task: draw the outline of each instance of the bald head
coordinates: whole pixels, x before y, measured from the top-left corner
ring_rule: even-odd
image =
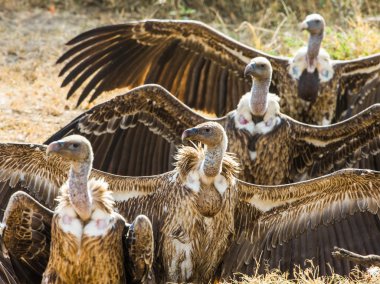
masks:
[[[89,141],[85,137],[78,135],[73,135],[62,138],[63,139],[50,143],[47,148],[46,153],[48,155],[58,155],[70,161],[74,162],[85,163],[87,162],[92,163],[93,159],[93,153],[91,145]]]
[[[198,141],[206,145],[213,147],[227,143],[227,137],[224,128],[219,124],[215,122],[207,122],[198,125],[195,127],[185,130],[182,135],[182,140]]]
[[[321,15],[317,14],[309,14],[305,19],[300,25],[301,30],[306,30],[312,35],[322,35],[324,31],[325,23],[324,19]]]
[[[270,80],[272,75],[272,68],[271,64],[267,58],[263,57],[257,57],[252,59],[250,63],[246,66],[244,73],[245,76],[250,76],[257,79],[262,80]]]

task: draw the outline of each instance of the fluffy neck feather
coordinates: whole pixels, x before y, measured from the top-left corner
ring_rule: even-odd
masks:
[[[263,116],[266,112],[268,105],[268,96],[271,79],[271,78],[264,79],[260,79],[254,78],[253,81],[251,92],[250,106],[252,114],[256,116]]]
[[[310,72],[314,72],[315,69],[317,64],[317,59],[320,49],[323,37],[323,29],[320,34],[311,34],[309,38],[307,50],[306,60],[307,62],[307,71]]]
[[[204,174],[208,177],[214,177],[221,173],[222,169],[222,163],[224,155],[225,155],[227,142],[228,141],[226,135],[224,135],[223,142],[219,145],[211,147],[212,146],[206,146],[205,151],[205,157],[203,162],[201,168]]]
[[[69,193],[70,201],[79,217],[84,221],[88,220],[90,218],[92,210],[92,202],[91,197],[88,186],[88,181],[91,168],[91,162],[83,163],[73,162],[70,169],[68,182],[69,188]]]

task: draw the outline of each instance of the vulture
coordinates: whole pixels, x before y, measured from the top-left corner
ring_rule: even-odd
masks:
[[[284,113],[304,123],[325,124],[344,119],[357,113],[380,99],[380,53],[370,56],[352,60],[331,60],[327,52],[320,48],[324,34],[325,22],[321,14],[308,15],[300,27],[310,33],[308,45],[300,50],[293,58],[272,56],[241,43],[200,22],[195,21],[161,20],[143,20],[96,28],[78,35],[66,44],[72,47],[58,59],[58,63],[65,63],[59,75],[65,77],[62,86],[72,83],[67,97],[72,96],[82,85],[84,88],[79,97],[78,104],[91,94],[91,101],[104,92],[123,87],[134,87],[148,83],[156,83],[167,89],[190,107],[220,116],[224,115],[235,108],[242,94],[249,90],[250,81],[244,78],[243,70],[253,57],[265,56],[273,65],[273,78],[270,90],[281,97],[281,108]]]
[[[171,169],[172,157],[175,150],[173,145],[181,145],[180,135],[185,129],[207,121],[214,121],[223,126],[229,139],[229,151],[237,154],[243,169],[238,178],[257,184],[275,185],[298,181],[320,176],[342,168],[353,166],[360,159],[376,154],[380,149],[380,105],[376,104],[347,120],[327,126],[314,126],[299,122],[280,112],[279,97],[269,92],[272,70],[270,62],[265,57],[256,57],[245,67],[245,74],[252,78],[252,90],[242,97],[235,110],[220,118],[210,118],[191,109],[158,85],[145,85],[97,106],[78,117],[47,140],[47,144],[70,134],[80,134],[86,136],[93,144],[95,155],[95,167],[107,172],[124,175],[146,175],[162,173]],[[371,156],[367,159],[372,162],[365,168],[377,169],[380,163]],[[149,131],[165,139],[159,143],[145,134]],[[133,131],[134,126],[144,124],[145,130],[141,133]],[[129,142],[133,143],[130,151]]]
[[[111,193],[108,189],[108,185],[103,179],[89,178],[92,168],[93,154],[90,142],[82,136],[74,135],[52,143],[46,149],[46,155],[57,155],[69,163],[68,179],[62,184],[54,212],[43,206],[34,199],[24,192],[16,192],[11,197],[4,216],[3,222],[4,226],[3,239],[9,251],[21,261],[25,261],[29,266],[38,270],[48,260],[47,266],[42,278],[42,283],[124,283],[126,279],[124,257],[137,261],[127,271],[136,270],[135,276],[140,276],[142,281],[151,267],[153,256],[153,237],[152,226],[148,218],[142,215],[136,217],[131,228],[127,228],[125,219],[114,210],[114,201]],[[123,246],[128,246],[129,254],[123,254]],[[28,254],[34,249],[38,251],[38,256]],[[17,237],[21,238],[24,243],[20,244]],[[44,224],[46,224],[50,230],[46,230]],[[141,267],[142,262],[147,267]],[[26,259],[23,254],[27,255]]]
[[[380,236],[379,206],[380,202],[380,172],[356,169],[345,169],[322,177],[288,185],[272,186],[255,185],[237,179],[238,164],[233,155],[226,152],[228,138],[222,126],[215,122],[206,122],[184,131],[180,138],[190,143],[202,143],[197,145],[180,147],[176,155],[176,169],[159,175],[136,177],[112,175],[93,169],[90,174],[91,178],[104,179],[112,192],[118,212],[127,220],[132,220],[142,213],[152,221],[154,240],[153,278],[156,283],[171,282],[184,282],[207,283],[211,280],[226,279],[239,272],[251,274],[255,271],[264,272],[267,264],[271,268],[279,268],[292,274],[296,265],[303,267],[307,258],[320,267],[320,275],[328,274],[330,265],[336,273],[347,274],[353,266],[349,261],[332,259],[331,252],[334,246],[343,246],[364,253],[380,253],[380,244],[376,241]],[[55,198],[58,188],[65,180],[70,167],[68,162],[56,156],[45,157],[46,146],[33,144],[9,144],[0,144],[0,176],[2,181],[10,181],[11,187],[20,186],[43,204],[49,204]],[[38,265],[30,260],[47,258],[49,234],[37,221],[47,224],[51,223],[52,214],[47,209],[38,211],[28,204],[22,213],[15,214],[19,218],[6,219],[4,231],[4,243],[18,261],[23,260],[23,265]],[[11,191],[1,191],[2,203]],[[43,239],[46,245],[34,245]],[[7,207],[6,217],[12,214]]]

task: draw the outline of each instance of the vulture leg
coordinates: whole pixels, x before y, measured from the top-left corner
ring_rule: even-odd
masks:
[[[334,251],[332,253],[333,256],[337,258],[347,259],[348,260],[362,265],[369,266],[373,265],[376,266],[380,266],[380,256],[371,254],[372,255],[366,255],[366,256],[358,254],[342,248],[336,247],[334,247]]]

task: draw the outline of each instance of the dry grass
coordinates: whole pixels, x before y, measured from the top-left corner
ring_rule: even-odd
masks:
[[[361,271],[357,268],[353,269],[349,277],[341,276],[337,274],[333,274],[330,276],[324,276],[322,277],[318,276],[318,268],[316,267],[310,262],[308,268],[304,269],[296,268],[295,274],[295,278],[290,278],[289,275],[278,270],[269,271],[264,275],[257,272],[251,277],[246,276],[242,275],[240,280],[236,280],[227,282],[221,282],[224,284],[230,283],[233,284],[275,284],[279,283],[284,284],[334,284],[338,283],[343,284],[351,284],[380,283],[380,275],[371,276],[369,273]]]
[[[197,0],[186,6],[186,1],[177,0],[147,1],[142,5],[130,0],[70,0],[64,1],[42,0],[16,1],[0,0],[0,77],[0,133],[2,141],[42,142],[53,133],[91,105],[83,105],[78,110],[74,107],[76,98],[66,102],[65,97],[67,89],[60,89],[61,79],[57,78],[59,68],[53,63],[64,50],[64,43],[78,33],[97,26],[124,22],[128,20],[155,17],[178,18],[188,18],[204,20],[220,30],[255,47],[273,54],[290,55],[305,43],[307,36],[296,29],[298,22],[308,13],[318,11],[325,16],[328,26],[323,46],[329,51],[333,58],[346,59],[380,52],[379,14],[380,10],[377,0],[349,1],[308,1],[308,5],[300,5],[301,0],[291,1],[253,1],[243,0],[232,2],[220,0],[208,1]],[[242,283],[380,283],[380,278],[370,278],[368,274],[357,271],[349,278],[344,278],[337,275],[327,278],[316,278],[316,268],[310,268],[299,272],[296,280],[291,280],[284,274],[274,271],[264,275],[255,274],[253,278],[244,277]],[[115,94],[108,94],[96,102],[107,100]]]

